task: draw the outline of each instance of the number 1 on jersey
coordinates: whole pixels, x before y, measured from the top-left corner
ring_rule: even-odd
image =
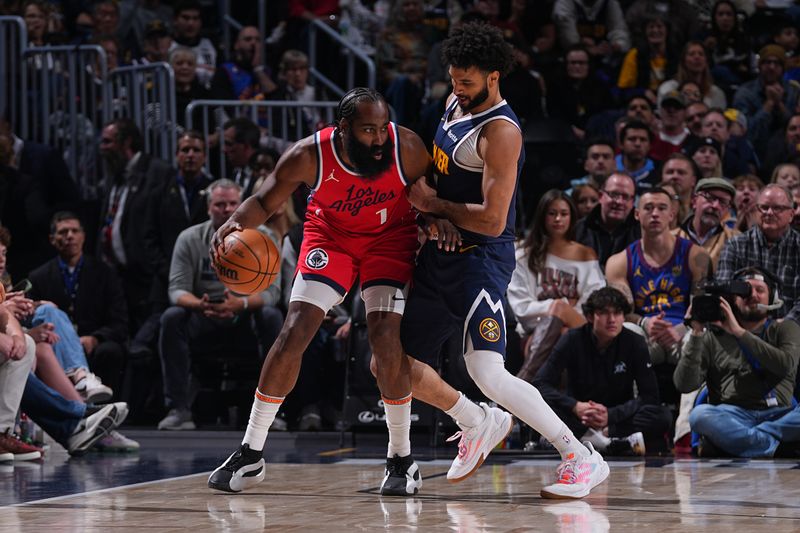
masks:
[[[380,216],[380,224],[382,225],[386,223],[388,216],[388,212],[387,208],[384,208],[377,211],[376,210],[376,214]]]

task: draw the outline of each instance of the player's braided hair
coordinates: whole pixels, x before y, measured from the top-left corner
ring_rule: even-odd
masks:
[[[442,57],[445,64],[464,69],[474,66],[485,72],[498,71],[502,77],[511,70],[514,61],[512,53],[512,48],[505,40],[501,30],[484,22],[469,22],[454,30],[451,36],[443,42],[442,51]]]
[[[366,101],[377,103],[381,102],[385,103],[384,97],[377,91],[373,89],[364,87],[358,87],[351,90],[343,96],[338,105],[336,113],[336,123],[338,126],[343,119],[350,119],[356,114],[359,103]]]

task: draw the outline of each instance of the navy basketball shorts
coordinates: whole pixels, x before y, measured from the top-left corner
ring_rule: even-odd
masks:
[[[504,308],[506,291],[515,265],[513,242],[472,245],[463,245],[453,253],[438,250],[435,242],[429,241],[423,247],[418,256],[411,289],[402,320],[401,338],[405,353],[417,359],[433,365],[437,360],[442,346],[456,332],[461,336],[463,353],[469,349],[494,351],[505,357],[506,337]]]

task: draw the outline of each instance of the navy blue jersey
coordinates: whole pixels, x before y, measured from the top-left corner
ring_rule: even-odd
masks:
[[[434,176],[437,182],[437,197],[458,203],[483,203],[482,185],[483,171],[483,163],[475,152],[478,137],[483,126],[492,120],[507,120],[521,130],[519,120],[505,100],[482,112],[455,119],[451,119],[459,100],[453,98],[437,128],[433,146]],[[496,237],[476,233],[460,228],[463,243],[476,244],[513,241],[515,237],[515,213],[516,197],[520,173],[524,162],[524,149],[521,149],[517,164],[517,184],[509,205],[506,226],[502,234]]]

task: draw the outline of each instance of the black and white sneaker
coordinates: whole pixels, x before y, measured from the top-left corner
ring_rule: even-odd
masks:
[[[248,444],[242,444],[239,449],[230,456],[222,465],[212,472],[208,480],[208,488],[229,492],[239,492],[259,483],[265,479],[265,462],[261,451],[251,450]]]
[[[116,404],[107,404],[81,419],[66,444],[67,452],[72,456],[81,456],[97,442],[117,427],[119,416]],[[127,415],[127,408],[124,414]],[[120,421],[124,420],[124,415]]]
[[[396,455],[387,459],[385,474],[380,490],[380,495],[409,496],[417,494],[422,484],[421,476],[418,468],[411,455],[400,457]]]

